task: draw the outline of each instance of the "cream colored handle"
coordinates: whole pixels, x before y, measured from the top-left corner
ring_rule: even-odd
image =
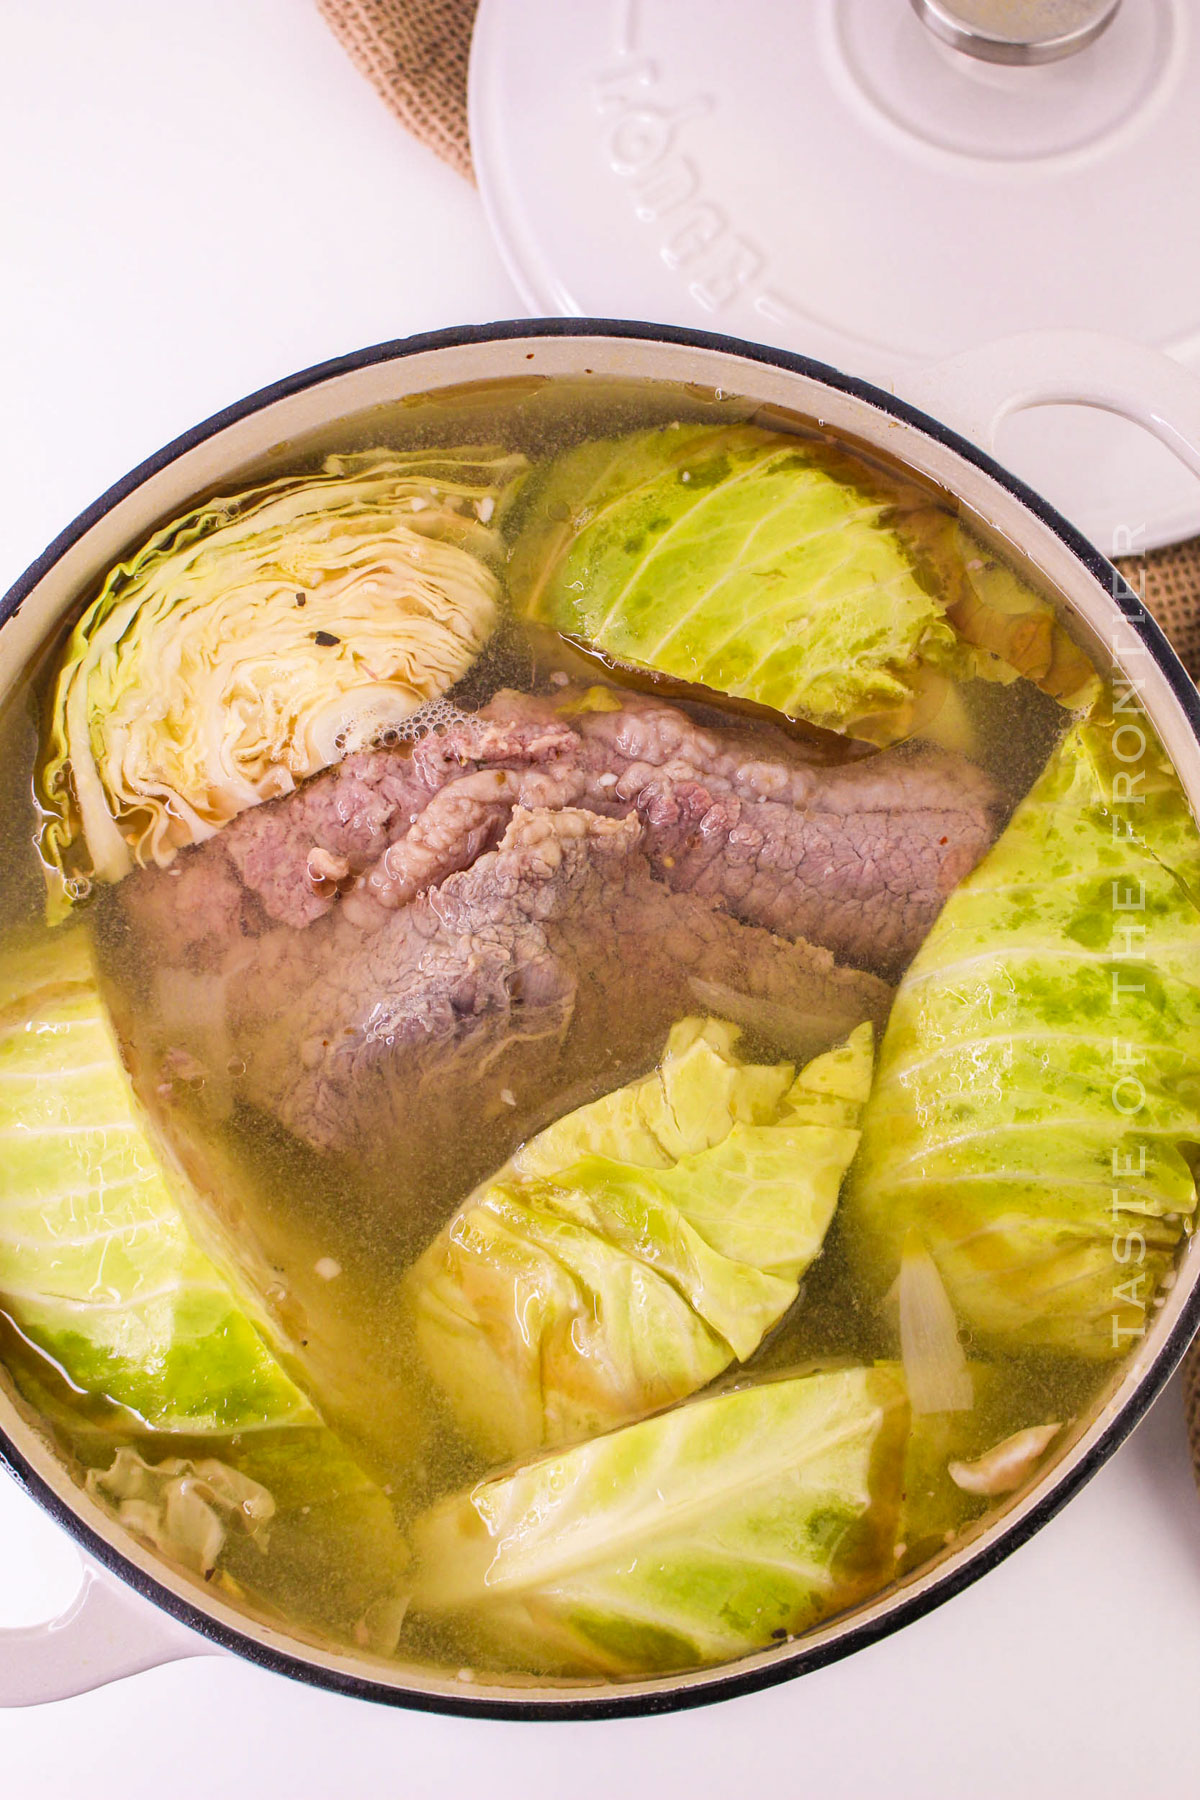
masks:
[[[1003,419],[1016,412],[1043,405],[1078,404],[1116,413],[1146,428],[1200,478],[1200,378],[1178,362],[1156,350],[1101,333],[1070,329],[1016,334],[905,374],[895,385],[898,395],[990,452]]]
[[[82,1585],[69,1606],[56,1619],[28,1627],[0,1628],[0,1707],[29,1706],[71,1697],[163,1664],[196,1655],[223,1654],[216,1645],[175,1621],[95,1565],[85,1562]]]

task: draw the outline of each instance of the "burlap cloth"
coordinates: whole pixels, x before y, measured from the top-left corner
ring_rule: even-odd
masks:
[[[467,119],[467,81],[471,33],[478,0],[317,0],[319,9],[351,57],[403,125],[466,178],[473,178]],[[1121,562],[1122,571],[1158,619],[1192,676],[1200,679],[1200,537],[1171,548]],[[1194,1465],[1200,1482],[1200,1343],[1197,1339],[1184,1366],[1185,1405]]]

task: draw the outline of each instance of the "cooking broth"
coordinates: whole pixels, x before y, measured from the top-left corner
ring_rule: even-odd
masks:
[[[164,1083],[158,1056],[179,1022],[165,1018],[156,931],[129,913],[123,883],[98,883],[76,913],[97,944],[106,992],[141,1099],[177,1150],[224,1187],[229,1213],[205,1246],[220,1263],[246,1254],[263,1304],[292,1334],[319,1408],[403,1538],[437,1502],[470,1489],[500,1465],[465,1433],[415,1343],[405,1284],[417,1262],[474,1189],[556,1119],[655,1070],[675,1014],[651,984],[619,1022],[581,1001],[558,1035],[497,1048],[495,1057],[435,1092],[398,1074],[410,1124],[404,1142],[380,1157],[307,1143],[254,1102],[238,1055],[215,1070],[183,1032],[182,1074]],[[298,1491],[275,1504],[270,1532],[246,1534],[228,1525],[206,1581],[248,1612],[278,1619],[303,1636],[457,1670],[585,1675],[589,1670],[518,1648],[506,1653],[468,1618],[404,1607],[402,1578],[389,1616],[354,1610],[374,1587],[374,1563],[394,1569],[397,1544],[365,1499],[353,1527],[317,1493],[309,1503]],[[391,408],[333,431],[319,444],[281,446],[264,478],[316,469],[326,453],[497,443],[542,465],[580,444],[678,420],[737,424],[754,412],[738,399],[648,385],[529,381]],[[934,1415],[926,1464],[909,1463],[906,1535],[896,1546],[895,1579],[924,1564],[987,1512],[992,1499],[953,1485],[946,1464],[973,1460],[1014,1433],[1054,1421],[1063,1441],[1113,1375],[1113,1363],[960,1323],[957,1336],[977,1381],[973,1407]],[[649,693],[703,728],[732,734],[758,762],[797,758],[826,771],[881,755],[875,745],[695,683],[637,670],[570,634],[507,615],[448,696],[468,716],[505,689],[540,697],[590,695],[593,709]],[[875,1241],[841,1203],[793,1301],[753,1349],[698,1390],[729,1393],[761,1379],[899,1361],[896,1293],[862,1275]],[[80,1385],[12,1311],[0,1309],[0,1353],[19,1394],[79,1476],[108,1469],[121,1446],[154,1463],[166,1457],[258,1469],[272,1433],[150,1431],[132,1410]],[[1037,780],[1075,715],[1030,679],[954,679],[952,704],[933,707],[913,735],[943,742],[987,774],[1000,796],[1000,827]],[[53,941],[65,927],[45,925],[34,788],[39,732],[52,708],[57,649],[13,687],[0,716],[0,947]],[[933,593],[997,559],[935,494],[811,430],[801,440],[817,465],[889,508],[888,518]],[[778,1006],[747,1007],[737,1054],[751,1064],[801,1063]],[[322,1391],[322,1368],[354,1371],[351,1393]],[[893,962],[865,959],[865,972],[895,982]]]

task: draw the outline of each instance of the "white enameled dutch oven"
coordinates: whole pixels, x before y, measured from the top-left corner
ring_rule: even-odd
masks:
[[[1007,412],[1071,400],[1124,414],[1158,435],[1200,478],[1200,382],[1158,354],[1083,333],[1038,334],[1008,340],[913,378],[906,401],[801,357],[712,335],[626,322],[552,320],[467,328],[372,347],[281,380],[199,426],[135,469],[62,533],[0,604],[0,689],[12,684],[39,646],[118,555],[201,493],[234,487],[282,443],[293,449],[375,409],[462,384],[534,375],[688,383],[772,408],[772,424],[813,423],[907,466],[918,480],[947,491],[976,530],[1059,592],[1083,640],[1125,672],[1175,763],[1195,812],[1200,813],[1200,696],[1145,609],[1109,563],[1056,513],[981,450]],[[541,1719],[662,1711],[735,1695],[803,1673],[870,1643],[950,1598],[999,1562],[1056,1513],[1124,1439],[1162,1387],[1200,1323],[1200,1260],[1193,1243],[1176,1282],[1137,1346],[1040,1474],[946,1550],[938,1561],[800,1639],[720,1667],[640,1681],[551,1685],[445,1672],[319,1647],[255,1620],[135,1543],[79,1489],[17,1407],[7,1386],[0,1387],[0,1463],[83,1546],[85,1582],[67,1612],[47,1625],[0,1632],[0,1704],[22,1704],[63,1697],[178,1657],[234,1651],[267,1668],[362,1698],[471,1715]],[[1127,540],[1109,548],[1137,553],[1139,520],[1129,519]]]

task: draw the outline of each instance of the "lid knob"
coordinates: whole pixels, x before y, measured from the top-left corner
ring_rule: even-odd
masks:
[[[1108,27],[1117,11],[1121,0],[910,0],[917,14],[935,35],[954,48],[988,62],[1029,65],[1057,60],[1087,47]]]

